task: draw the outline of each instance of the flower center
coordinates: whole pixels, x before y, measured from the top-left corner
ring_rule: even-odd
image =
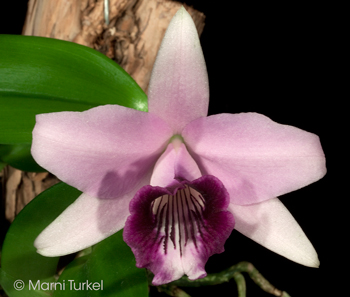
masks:
[[[227,209],[230,199],[229,194],[219,179],[209,175],[205,175],[193,181],[183,180],[167,188],[147,185],[141,188],[130,203],[130,214],[125,225],[123,236],[126,243],[131,247],[136,259],[137,267],[150,269],[154,274],[153,284],[158,285],[173,281],[185,274],[192,280],[206,275],[204,267],[206,262],[211,255],[224,252],[224,244],[234,227],[234,219],[232,215]]]
[[[201,194],[186,184],[185,188],[177,191],[175,195],[164,195],[154,200],[151,205],[157,229],[157,234],[155,240],[161,243],[163,240],[163,250],[164,254],[167,254],[169,244],[172,244],[174,249],[179,248],[181,256],[188,242],[192,242],[197,249],[197,236],[202,234],[202,228],[204,228],[203,213],[205,206],[205,201]]]
[[[176,152],[177,152],[179,148],[180,148],[182,143],[184,143],[184,141],[183,137],[179,134],[176,134],[172,136],[169,142],[170,143],[172,143]]]

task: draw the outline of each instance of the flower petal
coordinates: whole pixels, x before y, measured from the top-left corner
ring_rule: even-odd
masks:
[[[299,225],[295,220],[288,210],[278,198],[274,198],[257,204],[240,206],[230,203],[229,210],[233,213],[236,222],[235,229],[253,240],[274,252],[302,265],[313,267],[319,267],[319,262],[317,254],[311,243]]]
[[[151,179],[150,185],[154,186],[167,187],[173,183],[175,178],[190,180],[196,179],[202,176],[202,175],[197,165],[193,159],[188,152],[184,144],[182,143],[177,147],[175,148],[173,143],[170,143],[165,151],[158,160],[154,168],[153,173]]]
[[[170,282],[179,278],[186,273],[191,280],[206,276],[204,268],[206,262],[213,253],[220,253],[224,251],[223,245],[234,227],[234,219],[232,215],[227,209],[229,201],[228,193],[221,182],[213,176],[204,176],[192,182],[180,181],[178,187],[170,191],[166,188],[146,186],[139,190],[130,204],[130,215],[127,220],[123,234],[125,242],[131,247],[136,259],[137,267],[150,269],[154,274],[153,284],[158,285]]]
[[[126,195],[117,199],[103,199],[95,198],[83,193],[80,197],[66,209],[45,229],[38,236],[34,243],[38,253],[45,256],[60,256],[76,252],[88,247],[99,242],[123,228],[128,215],[130,214],[128,208],[131,199],[130,195]]]
[[[260,114],[254,113],[243,113],[241,114],[221,114],[195,120],[185,127],[182,135],[192,155],[196,161],[203,174],[212,174],[222,181],[230,194],[232,203],[244,205],[260,202],[300,188],[318,180],[326,173],[325,159],[318,136],[295,127],[279,124]]]
[[[37,115],[37,122],[33,132],[32,154],[37,162],[43,167],[54,174],[63,181],[94,197],[105,198],[113,198],[121,196],[135,188],[139,188],[146,184],[140,182],[147,175],[151,173],[152,168],[171,135],[171,131],[165,122],[155,115],[116,105],[99,106],[83,112],[62,112]]]
[[[200,178],[202,175],[199,168],[197,164],[192,157],[188,152],[185,145],[182,143],[177,153],[177,157],[175,165],[175,178],[177,179],[194,180]]]
[[[192,19],[186,10],[182,7],[174,16],[169,25],[158,52],[151,76],[148,94],[149,112],[157,115],[163,118],[174,129],[175,133],[180,133],[183,127],[192,120],[207,115],[209,99],[209,92],[207,71],[197,31]]]
[[[165,187],[170,184],[174,181],[175,173],[175,169],[176,151],[175,151],[172,143],[170,143],[167,147],[165,151],[160,157],[157,161],[153,170],[152,176],[150,181],[150,185],[154,186],[158,186]]]

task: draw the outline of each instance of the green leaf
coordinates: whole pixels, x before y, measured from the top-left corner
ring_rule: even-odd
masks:
[[[57,265],[59,257],[44,257],[38,254],[33,244],[34,240],[44,228],[48,225],[81,194],[81,192],[63,183],[60,183],[50,188],[38,196],[27,205],[18,215],[10,227],[4,240],[1,258],[2,272],[1,283],[7,294],[11,297],[17,292],[13,286],[13,281],[18,279],[25,282],[25,288],[21,291],[24,295],[29,294],[29,280],[35,282],[38,280],[49,281],[53,281],[53,277],[56,272]]]
[[[6,163],[10,165],[15,168],[19,169],[23,171],[32,172],[42,172],[47,171],[39,166],[34,160],[30,152],[30,144],[6,145],[0,145],[0,162]],[[1,163],[0,165],[0,172],[1,170]]]
[[[141,110],[147,111],[147,98],[143,91],[129,75],[117,64],[102,54],[90,48],[69,42],[41,37],[24,36],[0,35],[0,144],[31,144],[31,132],[34,126],[36,114],[60,111],[83,111],[99,105],[112,104],[117,104]]]
[[[49,292],[33,290],[26,290],[26,285],[28,288],[28,284],[22,283],[22,281],[13,277],[9,275],[0,268],[0,283],[5,291],[9,297],[46,297],[51,296]],[[24,286],[22,290],[22,285]]]
[[[77,259],[68,265],[59,278],[58,282],[66,284],[65,290],[56,290],[52,293],[54,297],[65,297],[74,296],[81,297],[108,296],[112,297],[116,296],[127,297],[144,297],[148,296],[148,284],[146,274],[144,269],[140,269],[135,266],[135,259],[131,250],[123,240],[122,231],[119,232],[107,238],[93,247],[91,254]],[[87,282],[92,289],[87,289]],[[92,288],[95,283],[95,290]],[[80,287],[82,290],[76,290]],[[85,289],[83,290],[83,283]]]
[[[0,281],[1,285],[10,297],[17,297],[26,296],[31,297],[52,296],[112,296],[135,297],[148,297],[148,284],[144,269],[138,269],[135,265],[135,259],[130,249],[123,240],[122,230],[94,246],[89,254],[76,259],[64,270],[57,282],[65,283],[65,289],[60,291],[60,286],[56,285],[52,291],[45,290],[49,283],[56,283],[54,276],[56,272],[58,257],[44,257],[36,253],[33,243],[35,239],[44,228],[49,224],[69,205],[82,193],[77,190],[63,183],[61,183],[50,188],[38,196],[22,210],[11,225],[4,242],[1,258],[2,266],[0,270]],[[99,283],[101,287],[90,285],[93,290],[71,290],[69,280],[74,280],[76,288],[79,288],[79,283]],[[17,291],[14,287],[15,280],[23,280],[25,286],[23,290]],[[37,285],[38,279],[40,285],[44,285],[44,291],[37,286],[34,291],[33,286]],[[101,286],[103,282],[103,291]]]

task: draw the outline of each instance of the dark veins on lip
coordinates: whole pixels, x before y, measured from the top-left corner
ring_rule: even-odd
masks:
[[[203,237],[202,228],[205,228],[203,217],[203,212],[205,208],[205,201],[201,194],[192,188],[186,185],[184,189],[178,190],[175,195],[164,195],[154,200],[151,205],[157,227],[157,234],[155,240],[159,245],[164,239],[163,246],[164,254],[167,254],[168,243],[169,237],[172,242],[175,250],[176,248],[176,242],[179,241],[180,254],[182,257],[183,249],[190,238],[197,249],[197,244],[196,235],[198,231],[202,238]],[[161,236],[159,235],[165,233],[165,235]]]

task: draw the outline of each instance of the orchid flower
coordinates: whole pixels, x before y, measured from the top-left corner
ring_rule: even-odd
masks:
[[[63,181],[80,190],[84,193],[41,233],[35,242],[38,253],[47,256],[59,256],[75,252],[97,243],[123,228],[125,241],[132,249],[138,267],[150,269],[154,274],[153,284],[158,285],[173,281],[186,274],[191,280],[206,276],[205,263],[212,254],[223,252],[225,242],[234,228],[256,242],[277,253],[303,265],[317,267],[319,263],[316,252],[298,224],[277,197],[305,186],[320,179],[326,172],[324,155],[317,135],[290,126],[279,124],[260,114],[252,113],[207,115],[209,100],[208,78],[204,59],[197,32],[192,19],[183,7],[173,18],[166,32],[156,59],[149,86],[149,113],[115,105],[100,106],[83,112],[61,112],[38,115],[33,133],[32,153],[36,161]]]

